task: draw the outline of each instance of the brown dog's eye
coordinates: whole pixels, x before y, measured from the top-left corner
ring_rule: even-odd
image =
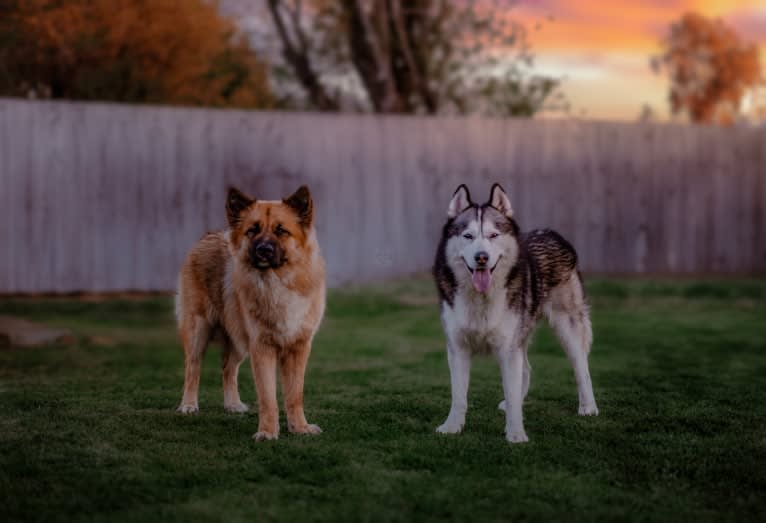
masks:
[[[248,237],[253,237],[260,233],[261,229],[261,227],[259,223],[255,223],[250,229],[248,229],[246,233]]]
[[[274,232],[276,235],[280,237],[285,235],[289,235],[289,231],[283,228],[281,224],[278,224],[275,229]]]

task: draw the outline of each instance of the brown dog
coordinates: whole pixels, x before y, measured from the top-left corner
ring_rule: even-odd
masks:
[[[240,400],[237,381],[239,367],[249,353],[258,397],[259,424],[256,441],[276,439],[279,433],[279,411],[277,402],[276,373],[280,369],[289,430],[294,433],[317,434],[322,431],[318,426],[307,423],[303,409],[304,376],[313,337],[321,321],[325,306],[325,269],[313,225],[313,204],[308,189],[304,185],[283,201],[257,201],[232,188],[229,192],[226,206],[229,230],[205,235],[190,252],[181,270],[176,306],[179,330],[185,353],[185,385],[179,412],[190,413],[198,410],[198,391],[201,359],[210,340],[214,337],[222,340],[224,407],[229,412],[244,412],[249,409]]]

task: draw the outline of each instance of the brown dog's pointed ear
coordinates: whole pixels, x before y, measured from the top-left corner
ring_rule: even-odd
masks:
[[[227,217],[228,222],[231,227],[236,226],[240,221],[241,212],[246,209],[255,202],[255,200],[247,196],[235,188],[233,187],[229,187],[226,205]]]
[[[509,218],[513,217],[513,212],[510,201],[502,187],[497,182],[492,186],[489,203],[493,207]]]
[[[454,218],[457,216],[473,204],[467,187],[465,184],[461,184],[454,193],[449,205],[447,213],[449,218]]]
[[[313,202],[308,187],[302,184],[291,196],[283,199],[283,202],[296,212],[300,220],[300,223],[305,227],[311,226],[313,218]]]

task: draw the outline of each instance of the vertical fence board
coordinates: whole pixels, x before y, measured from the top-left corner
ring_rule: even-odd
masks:
[[[10,289],[13,284],[15,249],[17,241],[14,227],[12,201],[16,195],[15,183],[19,176],[11,176],[10,165],[10,129],[11,109],[0,100],[0,240],[4,244],[0,254],[0,288]]]

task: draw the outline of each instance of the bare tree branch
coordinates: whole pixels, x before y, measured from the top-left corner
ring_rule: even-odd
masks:
[[[318,75],[313,69],[309,55],[309,45],[300,25],[300,13],[301,3],[297,3],[296,10],[291,13],[292,29],[298,40],[297,45],[291,39],[280,9],[286,7],[281,0],[268,0],[268,7],[283,46],[282,54],[285,60],[291,67],[298,80],[306,91],[313,105],[320,110],[331,111],[338,110],[340,106],[337,100],[328,95]]]
[[[416,61],[412,50],[410,34],[406,31],[400,1],[394,0],[390,2],[390,13],[402,52],[405,58],[410,75],[416,91],[421,98],[426,108],[428,113],[432,114],[436,112],[438,108],[433,94],[423,79],[419,65]]]
[[[543,103],[555,94],[559,81],[551,78],[531,76],[532,58],[523,26],[506,17],[505,9],[515,0],[300,0],[268,0],[277,35],[284,43],[283,54],[314,106],[325,108],[340,105],[339,98],[344,91],[350,100],[356,99],[376,112],[437,113],[472,113],[481,111],[494,115],[530,115],[547,107]],[[319,81],[346,84],[330,97]],[[343,102],[346,107],[353,106],[353,102]]]
[[[369,10],[365,10],[358,0],[342,0],[343,4],[349,15],[348,36],[352,61],[359,72],[368,92],[372,104],[376,112],[401,112],[404,108],[401,103],[392,74],[390,57],[379,40],[373,21],[378,6],[383,6],[383,26],[387,24],[385,14],[385,3],[379,3],[381,0],[372,0]],[[382,27],[381,39],[386,43],[387,36],[386,27]]]

